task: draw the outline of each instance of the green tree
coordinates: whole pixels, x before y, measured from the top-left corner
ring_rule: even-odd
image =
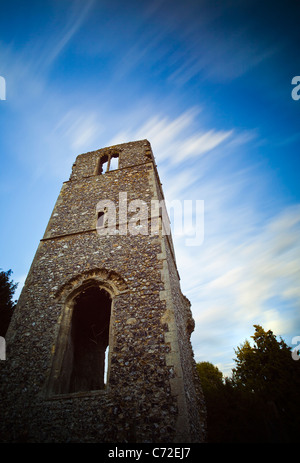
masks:
[[[209,362],[200,362],[196,364],[196,367],[201,380],[202,389],[204,394],[208,392],[212,389],[220,388],[223,384],[223,373],[215,366]]]
[[[235,360],[237,366],[233,370],[233,381],[237,384],[241,385],[267,399],[281,402],[281,398],[286,395],[286,392],[296,378],[299,371],[299,365],[292,359],[291,352],[291,348],[280,338],[279,342],[271,330],[266,332],[260,325],[254,325],[255,329],[255,334],[251,336],[254,341],[253,347],[248,340],[241,346],[235,350],[237,358]]]
[[[209,362],[198,362],[196,366],[199,376],[206,404],[207,418],[207,440],[209,443],[222,442],[228,442],[228,428],[227,424],[228,414],[228,401],[226,397],[226,391],[223,378],[223,373],[215,366]]]
[[[197,368],[201,381],[207,409],[207,441],[214,443],[278,443],[291,443],[299,441],[300,429],[300,361],[293,360],[291,349],[280,337],[279,341],[271,330],[265,331],[260,325],[254,325],[255,331],[252,344],[247,340],[239,347],[235,351],[237,357],[235,360],[236,366],[233,370],[231,378],[224,378],[218,368],[208,362],[197,363]]]
[[[243,387],[238,386],[231,378],[224,378],[222,372],[215,366],[208,362],[199,362],[197,368],[206,402],[207,414],[207,443],[257,443],[266,441],[264,427],[261,412],[261,408],[257,403],[256,396],[248,391]]]
[[[17,301],[13,301],[13,296],[18,285],[18,283],[14,283],[11,279],[12,269],[7,271],[0,271],[0,336],[5,336],[8,327]]]
[[[233,369],[232,378],[232,383],[234,387],[241,388],[254,396],[261,409],[264,409],[264,419],[270,434],[277,440],[288,442],[294,441],[298,436],[300,429],[300,402],[299,398],[300,378],[300,364],[296,361],[292,359],[291,349],[282,339],[278,340],[271,330],[266,331],[259,325],[254,325],[255,332],[252,338],[255,341],[253,347],[247,339],[242,346],[237,348],[235,352],[237,357],[235,360],[237,367]]]

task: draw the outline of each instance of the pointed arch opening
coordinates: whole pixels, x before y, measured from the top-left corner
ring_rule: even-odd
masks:
[[[94,390],[103,389],[105,384],[105,363],[106,353],[109,343],[109,333],[111,310],[111,298],[107,290],[93,286],[83,291],[75,298],[71,322],[70,337],[70,345],[72,352],[72,364],[70,374],[69,392],[89,391]]]
[[[48,394],[52,395],[88,392],[104,389],[107,383],[108,367],[108,354],[110,338],[110,329],[112,309],[112,295],[110,291],[96,282],[87,283],[78,288],[67,298],[58,336],[48,387]]]

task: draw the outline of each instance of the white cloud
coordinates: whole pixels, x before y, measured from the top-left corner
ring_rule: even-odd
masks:
[[[111,145],[124,142],[130,140],[136,140],[148,138],[151,142],[151,145],[156,147],[156,150],[159,150],[159,154],[160,160],[170,156],[172,152],[172,148],[175,139],[182,134],[183,131],[187,130],[200,110],[199,108],[192,108],[173,120],[165,116],[155,115],[149,118],[141,126],[139,121],[133,121],[129,119],[129,124],[126,130],[124,130],[115,136],[110,142]]]
[[[186,139],[182,144],[177,147],[177,155],[173,157],[176,163],[180,162],[186,158],[190,158],[192,157],[201,155],[210,151],[215,148],[233,134],[233,130],[227,131],[217,131],[213,129],[206,132],[195,135]]]
[[[195,127],[195,117],[200,113],[200,108],[193,108],[186,111],[175,119],[156,115],[148,120],[137,129],[129,126],[127,130],[123,130],[109,141],[109,145],[121,143],[131,140],[148,139],[151,143],[156,158],[158,162],[167,161],[173,165],[177,165],[185,161],[185,159],[200,156],[212,150],[217,147],[233,135],[234,130],[225,131],[213,129],[204,130]]]
[[[94,112],[85,113],[81,108],[76,109],[72,108],[64,115],[54,128],[52,134],[54,134],[61,139],[65,138],[69,146],[76,151],[91,149],[91,151],[96,139],[103,130],[103,124],[99,119],[99,115]]]
[[[300,274],[300,205],[286,208],[256,230],[255,234],[249,240],[238,243],[227,240],[216,246],[217,250],[209,246],[200,248],[197,255],[192,258],[181,261],[181,276],[187,274],[187,296],[191,295],[193,312],[196,322],[196,331],[194,335],[194,343],[198,346],[196,354],[203,360],[213,361],[210,358],[218,358],[219,364],[225,358],[221,350],[217,356],[214,346],[209,349],[205,345],[206,333],[220,332],[226,346],[232,346],[232,356],[237,345],[243,341],[242,332],[246,337],[253,335],[253,324],[260,324],[266,329],[272,329],[275,335],[284,336],[297,335],[300,329],[300,292],[299,288]],[[189,287],[189,276],[192,280]],[[185,250],[181,250],[181,256]]]

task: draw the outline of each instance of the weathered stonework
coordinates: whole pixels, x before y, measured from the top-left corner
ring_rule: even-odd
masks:
[[[100,237],[96,230],[97,216],[96,204],[101,200],[108,199],[118,205],[120,192],[126,192],[128,201],[142,199],[151,211],[151,199],[164,199],[150,144],[146,139],[78,155],[69,180],[64,183],[43,238],[40,242],[6,337],[7,350],[6,361],[0,363],[1,381],[0,389],[1,399],[0,435],[2,442],[143,442],[157,443],[204,442],[205,408],[189,338],[194,326],[189,300],[181,293],[171,236],[163,236],[161,230],[156,234],[122,234],[122,227],[132,221],[132,213],[125,217],[119,217],[115,233]],[[104,291],[112,301],[109,330],[108,378],[105,389],[72,392],[69,388],[74,351],[71,335],[72,318],[82,294],[90,294],[92,288]],[[101,173],[101,162],[117,155],[119,159],[118,169]]]

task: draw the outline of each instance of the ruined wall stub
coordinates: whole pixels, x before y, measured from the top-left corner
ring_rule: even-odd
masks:
[[[7,442],[142,442],[157,443],[203,442],[204,438],[205,408],[196,372],[190,339],[193,323],[189,300],[181,293],[171,236],[162,234],[160,215],[151,218],[142,215],[135,201],[142,200],[151,211],[151,200],[163,200],[163,195],[151,147],[147,139],[135,142],[122,144],[79,155],[74,163],[70,177],[63,185],[44,235],[37,250],[6,337],[6,361],[1,363],[1,409],[0,432],[1,440]],[[106,219],[98,201],[110,201],[116,206],[116,224]],[[107,373],[106,385],[95,376],[95,370],[103,371],[104,362]],[[85,330],[86,318],[92,333],[87,335],[88,343],[77,339]],[[124,197],[131,206],[124,213]],[[155,233],[145,232],[152,222]],[[108,358],[104,361],[104,353],[108,341]]]

